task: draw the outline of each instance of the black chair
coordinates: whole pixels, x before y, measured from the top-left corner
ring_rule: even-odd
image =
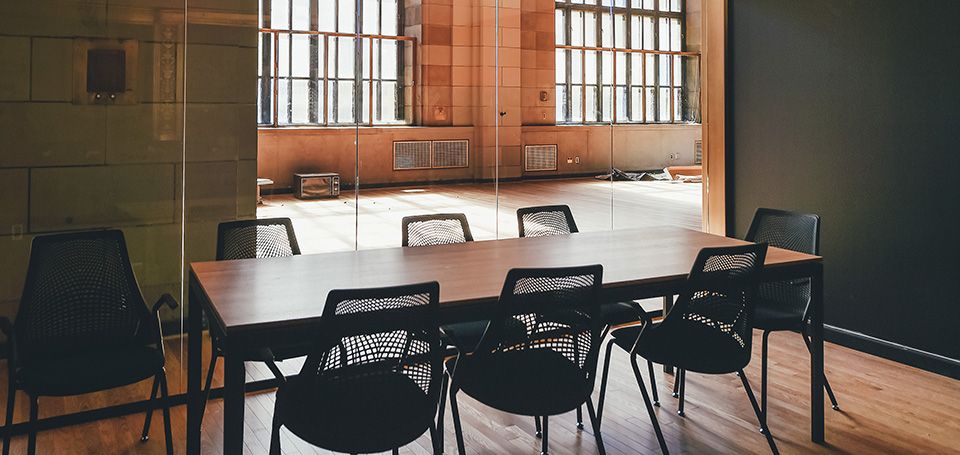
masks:
[[[538,237],[558,235],[565,235],[579,232],[570,208],[566,205],[549,205],[521,208],[517,210],[517,217],[520,237]],[[601,319],[606,322],[608,331],[611,326],[640,322],[642,312],[650,318],[654,317],[654,313],[647,313],[636,301],[626,302],[601,302],[600,307]],[[577,408],[577,428],[582,430],[582,408]],[[653,383],[654,402],[659,404],[656,387]],[[648,367],[652,377],[653,371],[653,364],[648,362]],[[540,424],[537,420],[537,435],[540,435]],[[609,345],[612,341],[608,345],[607,351],[609,356]]]
[[[655,412],[645,388],[637,362],[638,356],[653,362],[676,366],[681,389],[678,414],[683,415],[683,387],[686,371],[708,374],[738,373],[745,390],[772,451],[778,453],[775,441],[766,426],[762,414],[743,369],[750,362],[752,342],[752,321],[757,284],[767,250],[767,244],[751,244],[737,247],[707,248],[700,251],[687,280],[686,289],[661,323],[655,326],[649,321],[642,325],[617,329],[612,332],[615,345],[629,353],[632,367],[662,451],[668,452]],[[599,412],[602,416],[610,361],[609,352],[605,362],[601,386]]]
[[[474,241],[467,219],[463,213],[447,213],[412,216],[402,218],[402,247],[416,247],[463,243]],[[470,352],[476,346],[486,329],[488,321],[484,320],[448,324],[441,327],[445,339],[451,345]]]
[[[450,379],[450,397],[459,453],[464,455],[465,449],[456,396],[461,390],[483,404],[505,412],[542,418],[542,454],[548,453],[549,435],[549,416],[567,413],[586,403],[600,454],[605,452],[591,396],[594,387],[598,353],[605,325],[599,316],[599,292],[602,281],[602,266],[592,266],[548,269],[513,269],[508,273],[494,317],[476,350],[470,354],[462,353],[446,362],[446,369]],[[522,321],[525,330],[518,334],[512,327],[515,321]],[[439,422],[443,421],[443,402],[441,397]]]
[[[160,406],[163,412],[167,454],[173,454],[163,341],[157,312],[164,304],[175,310],[178,302],[166,293],[149,310],[146,304],[133,272],[123,234],[119,229],[40,236],[33,240],[26,280],[15,324],[3,317],[0,326],[7,337],[8,389],[3,454],[9,454],[16,390],[23,390],[30,400],[30,427],[28,439],[28,454],[36,453],[38,398],[44,396],[71,396],[106,390],[154,378],[141,439],[147,441],[153,409]]]
[[[219,223],[218,229],[216,259],[222,260],[255,259],[299,255],[300,251],[291,220],[287,218],[272,218],[268,219],[243,220]],[[275,362],[306,355],[306,345],[253,350],[243,353],[244,361],[263,362],[279,381],[284,381],[285,377]],[[211,331],[212,353],[204,388],[205,402],[209,397],[217,360],[225,355],[224,343],[215,332]]]
[[[430,431],[435,453],[439,453],[434,422],[441,385],[443,349],[438,330],[439,283],[430,283],[387,288],[331,291],[327,298],[317,339],[300,373],[281,385],[277,393],[270,450],[271,454],[280,454],[279,432],[283,426],[302,439],[324,449],[345,453],[398,452],[398,448],[415,440],[426,431]]]
[[[809,351],[811,347],[807,332],[809,317],[809,306],[811,299],[811,286],[809,278],[797,280],[768,283],[763,283],[759,286],[755,309],[754,326],[763,331],[762,344],[761,409],[765,420],[767,415],[767,367],[768,337],[772,331],[795,331],[801,334]],[[765,208],[760,208],[756,212],[746,237],[746,241],[767,243],[772,246],[810,254],[819,255],[820,218],[816,215],[799,213]],[[840,407],[825,375],[822,381],[835,411]]]

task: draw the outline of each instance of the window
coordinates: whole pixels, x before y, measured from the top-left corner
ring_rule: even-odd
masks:
[[[557,123],[589,123],[602,122],[633,123],[699,123],[699,54],[683,50],[684,28],[683,0],[561,0],[556,2],[555,22],[556,36]]]
[[[413,38],[402,36],[402,0],[260,0],[260,31],[258,77],[258,123],[269,126],[311,125],[396,124],[405,122],[404,89],[404,52],[412,52]]]

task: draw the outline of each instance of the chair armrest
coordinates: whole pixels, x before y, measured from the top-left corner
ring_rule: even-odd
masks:
[[[179,304],[174,297],[168,293],[164,293],[153,306],[152,311],[155,313],[157,313],[163,305],[167,305],[170,309],[174,309],[178,308]]]

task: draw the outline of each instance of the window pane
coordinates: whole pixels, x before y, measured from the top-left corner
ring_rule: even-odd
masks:
[[[292,96],[290,100],[291,106],[291,118],[290,123],[295,124],[304,124],[310,122],[309,111],[309,102],[311,89],[310,85],[310,81],[304,80],[292,80]]]
[[[643,85],[643,67],[642,63],[643,55],[638,53],[633,53],[635,54],[630,54],[631,62],[631,84],[636,85]]]
[[[635,49],[643,49],[642,42],[643,33],[642,26],[641,17],[635,15],[631,17],[631,39],[630,48]]]
[[[661,88],[659,92],[659,97],[658,101],[659,105],[659,114],[658,121],[663,122],[670,122],[671,120],[670,99],[671,101],[671,90],[668,88]]]
[[[572,50],[571,53],[572,60],[571,67],[571,82],[575,84],[581,84],[583,81],[583,64],[582,60],[583,56],[583,51],[577,50]]]
[[[588,47],[597,47],[597,17],[595,13],[591,12],[587,12],[584,16],[584,45]]]
[[[583,120],[582,110],[583,102],[582,98],[583,90],[582,86],[577,85],[572,87],[571,102],[571,122],[582,122]]]
[[[289,29],[290,25],[290,19],[289,2],[276,1],[271,3],[271,27],[275,29]]]
[[[598,119],[598,110],[597,101],[598,91],[596,86],[585,86],[586,94],[585,104],[586,108],[586,116],[585,121],[590,122],[596,122]]]
[[[616,84],[621,85],[626,84],[627,74],[627,59],[630,58],[629,54],[623,53],[615,53],[616,71]]]
[[[318,8],[319,12],[318,17],[318,30],[321,31],[334,32],[336,26],[335,21],[336,17],[333,11],[335,11],[336,0],[318,0]]]
[[[670,85],[670,65],[671,59],[669,55],[658,55],[659,64],[658,73],[659,71],[659,76],[658,80],[660,85],[665,86]]]
[[[577,46],[584,46],[583,33],[583,29],[584,13],[580,11],[573,11],[571,21],[571,37],[572,45]]]
[[[378,121],[388,123],[396,123],[400,121],[400,117],[397,112],[398,100],[398,86],[396,82],[385,81],[381,83],[380,96],[381,101],[380,114]]]
[[[603,13],[601,16],[601,32],[602,38],[601,42],[603,47],[609,47],[613,46],[613,34],[614,24],[609,13]]]
[[[655,88],[645,88],[646,98],[646,122],[652,122],[655,120],[656,110],[656,105]]]
[[[561,84],[566,83],[566,56],[568,51],[561,49],[556,50],[555,73],[555,77],[556,83]]]
[[[566,111],[568,104],[566,89],[566,85],[556,85],[556,122],[562,122],[566,121]]]
[[[660,18],[659,23],[659,37],[658,50],[670,50],[670,23],[669,19],[665,18]]]
[[[279,125],[289,124],[290,119],[289,112],[290,79],[279,79],[277,89],[278,93],[279,107],[277,115],[277,121]]]
[[[627,104],[628,104],[626,87],[618,86],[616,90],[616,122],[622,122],[629,121]]]
[[[343,38],[337,38],[338,46],[337,64],[338,68],[336,73],[339,78],[354,78],[354,64],[355,60],[354,49],[354,38]]]
[[[631,98],[632,107],[631,120],[635,122],[639,122],[643,121],[643,115],[644,107],[642,98],[643,94],[643,89],[640,87],[634,87],[632,90]]]
[[[584,75],[586,84],[597,84],[598,54],[598,51],[587,51],[585,54],[584,68],[585,72]]]
[[[602,52],[602,57],[601,80],[602,84],[612,84],[614,78],[613,57],[611,52]]]
[[[643,17],[643,49],[650,50],[655,50],[654,41],[654,26],[653,18],[649,17]]]
[[[656,67],[655,65],[656,59],[655,61],[656,55],[648,54],[645,56],[646,60],[646,64],[645,85],[651,86],[655,84],[655,71]]]
[[[398,42],[394,40],[380,40],[381,52],[381,60],[382,64],[381,73],[381,78],[395,80],[399,78],[399,70],[398,59],[399,57]]]
[[[291,11],[292,28],[296,30],[310,30],[310,13],[309,8],[310,4],[310,0],[292,0],[292,13]]]
[[[620,48],[626,48],[626,35],[627,25],[626,16],[622,14],[616,14],[614,24],[614,31],[615,39],[614,46]]]
[[[354,0],[339,0],[338,5],[338,32],[353,33],[355,30],[355,20],[356,22]]]
[[[309,36],[302,34],[291,35],[292,48],[290,52],[290,74],[294,77],[310,77],[310,64],[311,56],[309,42]]]
[[[565,14],[563,10],[556,10],[555,15],[555,40],[556,44],[562,45],[566,45],[566,21]]]
[[[613,93],[611,86],[602,86],[601,103],[602,111],[601,121],[607,122],[611,121],[612,115]]]
[[[397,0],[382,0],[381,13],[381,34],[384,35],[395,36],[401,34],[398,32],[399,20]]]
[[[353,114],[353,82],[340,80],[337,84],[337,111],[336,111],[338,123],[354,123]]]
[[[671,46],[670,50],[675,51],[682,51],[681,32],[681,28],[679,19],[670,19],[671,27],[670,31],[671,37]]]
[[[379,7],[379,0],[363,0],[362,7],[362,33],[371,34],[379,34],[379,18],[380,14]]]

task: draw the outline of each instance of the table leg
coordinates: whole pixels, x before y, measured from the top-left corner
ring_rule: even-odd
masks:
[[[241,454],[243,450],[244,418],[245,368],[242,356],[231,355],[242,350],[230,347],[228,343],[224,360],[225,365],[224,394],[223,402],[224,408],[224,421],[223,446],[225,454]]]
[[[673,295],[669,295],[667,296],[663,296],[663,317],[667,317],[666,316],[672,308],[674,301]],[[668,365],[664,364],[663,369],[664,373],[670,374],[674,374],[674,368],[672,365]]]
[[[201,388],[202,348],[203,333],[202,322],[202,298],[194,289],[195,284],[193,275],[191,273],[189,287],[188,321],[187,396],[187,438],[186,445],[187,453],[193,455],[200,455],[200,441],[202,409],[204,405]]]
[[[811,366],[810,371],[811,377],[810,381],[811,387],[811,440],[821,444],[825,442],[824,419],[824,386],[823,381],[824,377],[823,344],[823,268],[822,264],[817,264],[811,277],[810,329],[811,343]]]

